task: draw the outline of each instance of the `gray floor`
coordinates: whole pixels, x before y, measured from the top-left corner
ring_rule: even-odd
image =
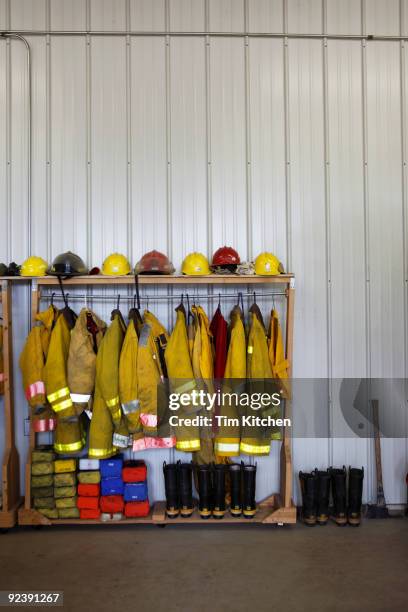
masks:
[[[0,589],[64,590],[65,610],[132,610],[151,612],[171,611],[260,612],[273,610],[330,611],[335,610],[382,611],[391,612],[408,609],[408,519],[399,518],[382,521],[367,521],[359,528],[329,526],[309,528],[301,525],[281,528],[254,525],[234,526],[169,526],[164,529],[153,527],[55,527],[36,530],[29,528],[14,530],[0,536]]]

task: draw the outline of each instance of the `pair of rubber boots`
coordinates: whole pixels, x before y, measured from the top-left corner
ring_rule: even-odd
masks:
[[[169,518],[175,518],[180,515],[185,518],[192,516],[193,510],[192,477],[193,463],[185,463],[179,462],[172,464],[163,463],[163,469],[165,485],[166,503],[166,513]]]
[[[361,512],[364,469],[349,468],[348,487],[348,496],[347,492],[347,473],[344,465],[342,469],[330,468],[326,471],[315,470],[310,473],[299,473],[303,502],[302,517],[305,524],[312,526],[316,524],[323,525],[327,523],[329,515],[330,488],[332,489],[333,503],[333,519],[340,527],[348,523],[353,526],[358,526],[361,521]]]
[[[199,498],[199,511],[201,518],[207,519],[211,516],[216,519],[222,519],[226,511],[226,477],[229,476],[231,501],[230,506],[230,514],[234,517],[238,517],[242,514],[248,519],[253,518],[256,512],[255,492],[256,488],[256,465],[246,465],[242,464],[229,464],[201,465],[197,466],[197,474]]]

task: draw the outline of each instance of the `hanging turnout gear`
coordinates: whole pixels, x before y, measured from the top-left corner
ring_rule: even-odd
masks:
[[[105,275],[111,276],[128,275],[131,271],[131,267],[127,258],[123,254],[115,253],[111,253],[104,261],[102,267],[102,274]]]
[[[214,379],[220,379],[224,377],[227,357],[227,336],[228,326],[222,314],[220,306],[219,304],[218,307],[212,319],[210,326],[210,330],[213,336],[214,340],[215,357],[214,358]]]
[[[255,499],[256,491],[256,472],[257,468],[256,464],[254,465],[243,465],[243,514],[245,518],[253,518],[256,513],[256,503]]]
[[[245,390],[246,370],[246,346],[245,331],[242,318],[242,311],[238,305],[233,308],[230,317],[230,339],[224,376],[223,392],[232,394],[230,401],[224,399],[223,404],[220,408],[220,416],[229,419],[235,419],[239,418],[239,413],[237,404],[235,400],[235,394],[239,395]],[[215,445],[215,451],[217,455],[226,457],[237,456],[240,454],[240,433],[241,429],[240,425],[225,425],[221,423],[217,433]]]
[[[212,475],[211,465],[198,465],[197,468],[198,483],[199,503],[199,512],[202,519],[208,519],[211,515],[213,507],[213,498]]]
[[[113,310],[112,315],[112,321],[100,344],[96,360],[96,376],[94,402],[89,437],[89,456],[98,459],[110,457],[116,453],[116,448],[128,447],[128,436],[122,417],[119,394],[119,364],[120,354],[125,334],[125,327],[121,316],[118,310]]]
[[[23,262],[20,271],[20,276],[31,277],[36,277],[45,276],[48,266],[46,261],[40,257],[35,256],[31,256]]]
[[[316,524],[317,508],[318,478],[316,472],[307,473],[300,471],[299,476],[302,498],[302,519],[305,524],[309,526],[313,526]]]
[[[138,336],[135,327],[134,320],[129,318],[129,322],[120,355],[119,368],[119,395],[122,408],[122,412],[126,420],[130,434],[144,434],[140,420],[140,403],[138,397],[138,384],[137,369],[138,347]]]
[[[154,250],[145,254],[136,265],[135,270],[135,274],[173,274],[175,270],[174,266],[166,255],[155,250]]]
[[[361,515],[362,497],[364,473],[364,468],[359,469],[349,467],[348,497],[348,509],[347,513],[348,519],[348,523],[353,526],[359,526],[361,521]]]
[[[84,275],[88,275],[88,268],[80,257],[72,252],[68,251],[57,256],[54,260],[50,268],[48,269],[47,274],[62,277],[68,277]]]
[[[92,312],[86,308],[81,310],[71,334],[67,366],[67,378],[71,399],[74,405],[74,414],[79,416],[90,404],[95,385],[96,357],[98,349],[106,329],[106,324],[102,321]]]
[[[165,358],[171,394],[190,394],[193,389],[196,389],[196,382],[194,379],[193,369],[190,357],[186,323],[186,315],[184,307],[181,303],[176,309],[177,317],[175,326],[167,345],[165,352]],[[197,407],[193,406],[192,403],[186,406],[181,405],[177,412],[179,423],[174,429],[177,441],[176,446],[177,450],[188,452],[196,451],[200,450],[200,444],[199,427],[191,425],[187,426],[180,420],[197,411]]]
[[[235,463],[230,465],[229,466],[229,471],[231,487],[231,494],[230,513],[233,517],[237,517],[241,516],[242,512],[242,464]]]
[[[273,254],[269,252],[263,252],[256,257],[255,264],[255,273],[258,275],[268,276],[272,275],[276,275],[284,273],[284,269],[278,258]]]
[[[208,260],[203,254],[197,252],[193,252],[186,256],[182,264],[182,274],[186,275],[195,276],[208,275],[211,273]]]
[[[47,401],[44,379],[44,367],[48,352],[51,334],[53,328],[58,316],[58,312],[52,304],[48,309],[36,315],[36,320],[39,324],[32,328],[27,338],[22,352],[20,356],[19,363],[22,374],[24,392],[31,410],[31,425],[35,432],[47,431],[51,431],[55,429],[57,422],[56,418]]]
[[[183,463],[180,460],[178,463],[179,487],[180,513],[182,517],[187,518],[191,516],[193,512],[192,482],[192,471],[193,467],[192,463]]]
[[[178,464],[167,464],[164,461],[163,466],[163,471],[165,484],[166,506],[166,515],[170,518],[175,518],[179,515],[180,505],[179,495],[178,478]]]
[[[344,465],[342,469],[330,468],[334,510],[334,521],[340,526],[346,525],[347,521],[346,476],[346,469]]]
[[[272,369],[272,374],[276,381],[279,382],[279,392],[283,398],[290,399],[290,384],[288,380],[288,369],[290,366],[289,362],[285,357],[285,353],[281,328],[278,313],[275,308],[271,312],[270,323],[268,333],[268,347],[269,357]]]
[[[70,396],[67,377],[67,364],[70,341],[70,328],[67,321],[66,308],[59,314],[50,338],[49,348],[44,370],[44,380],[48,401],[57,417],[57,427],[54,439],[54,448],[56,452],[62,454],[75,453],[82,449],[85,443],[81,422],[75,414],[72,400]]]

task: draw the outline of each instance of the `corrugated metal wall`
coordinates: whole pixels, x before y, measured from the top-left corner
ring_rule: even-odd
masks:
[[[381,42],[189,37],[27,36],[33,52],[33,192],[31,228],[27,208],[27,84],[24,46],[18,41],[0,40],[0,260],[21,262],[27,255],[27,234],[31,236],[32,252],[49,259],[67,248],[77,252],[91,265],[100,264],[105,255],[114,250],[125,251],[133,263],[153,246],[169,253],[178,267],[184,254],[194,249],[209,253],[224,243],[235,245],[244,259],[264,249],[273,250],[297,277],[294,374],[299,377],[404,377],[407,371],[406,136],[407,59],[404,42]],[[408,34],[408,0],[137,0],[0,0],[0,29],[291,32]],[[317,440],[293,440],[295,469],[344,464],[364,465],[367,473],[365,499],[373,498],[373,441],[329,438]],[[386,497],[392,504],[404,501],[408,447],[405,440],[383,441]],[[15,332],[16,358],[27,333],[29,317],[27,289],[16,291]],[[262,459],[258,495],[268,494],[277,484],[276,448],[269,460]],[[24,458],[26,443],[23,424],[26,408],[16,368],[18,444]],[[327,411],[335,409],[336,390],[332,388],[332,405],[326,397]],[[159,473],[162,456],[155,456],[153,472]],[[159,311],[171,319],[171,306]],[[163,494],[156,483],[154,495]]]

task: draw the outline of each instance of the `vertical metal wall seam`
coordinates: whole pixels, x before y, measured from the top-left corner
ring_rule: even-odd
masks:
[[[364,207],[364,242],[365,276],[365,311],[366,345],[366,378],[371,379],[371,335],[370,286],[369,222],[369,199],[368,176],[368,151],[367,132],[368,128],[367,121],[367,52],[366,41],[364,38],[361,43],[362,79],[362,122],[363,164],[363,185]],[[373,456],[371,440],[369,437],[367,440],[367,501],[372,501],[373,467]],[[366,5],[365,0],[361,0],[361,22],[362,34],[366,34]]]
[[[52,154],[51,149],[51,132],[52,128],[51,113],[51,38],[49,34],[46,37],[46,213],[47,217],[46,221],[47,233],[47,258],[51,263],[53,252],[52,227],[52,191],[51,158]],[[51,23],[50,22],[50,0],[46,1],[46,30],[50,30]]]
[[[408,231],[407,220],[408,216],[407,211],[407,144],[406,131],[407,127],[406,108],[406,69],[405,46],[405,40],[400,41],[400,84],[401,102],[400,106],[401,110],[401,147],[402,169],[402,217],[403,239],[403,268],[404,276],[403,280],[404,288],[404,374],[406,381],[408,378],[408,324],[407,320],[408,300],[408,273],[407,250],[407,241]],[[404,2],[399,0],[399,12],[400,26],[399,30],[400,36],[405,35],[404,21],[405,17]],[[405,451],[405,462],[408,463],[408,438],[406,438]]]
[[[328,108],[328,43],[327,38],[322,38],[323,97],[323,124],[324,146],[324,182],[325,204],[325,246],[326,280],[327,320],[326,324],[327,336],[327,364],[328,386],[328,461],[329,465],[333,465],[333,399],[332,374],[333,370],[332,365],[333,356],[332,335],[332,303],[331,280],[331,229],[330,184],[330,150],[329,131]],[[322,29],[323,33],[327,33],[327,4],[326,0],[322,0]]]
[[[206,181],[207,225],[207,253],[211,256],[213,251],[212,212],[212,186],[211,133],[211,84],[210,65],[211,57],[210,36],[205,36],[205,85],[206,107]],[[209,0],[205,0],[205,31],[209,32]]]
[[[12,258],[12,247],[11,243],[12,229],[11,206],[11,198],[12,144],[12,98],[11,63],[12,59],[11,48],[11,39],[7,38],[5,42],[6,46],[6,135],[6,160],[7,165],[6,174],[6,208],[7,246],[6,250],[7,254],[7,264],[11,262]],[[6,23],[8,28],[11,29],[11,0],[8,0],[6,6]]]
[[[247,227],[246,231],[247,247],[247,260],[252,261],[253,256],[252,209],[252,183],[251,160],[251,103],[250,80],[250,58],[249,37],[245,36],[244,41],[245,63],[245,129],[246,151],[246,221]],[[249,9],[248,0],[244,0],[244,30],[247,35],[249,26]]]
[[[172,205],[172,195],[171,148],[171,93],[170,72],[171,68],[170,61],[170,37],[168,34],[170,30],[170,13],[169,0],[165,0],[165,27],[167,34],[165,38],[165,69],[166,91],[166,152],[167,172],[166,176],[167,194],[167,253],[172,261],[173,256]]]
[[[126,170],[127,184],[127,212],[126,216],[127,228],[126,237],[127,235],[127,254],[129,261],[133,261],[133,221],[132,198],[132,133],[131,110],[131,39],[129,35],[126,38],[126,117],[127,139],[127,166]],[[126,0],[126,28],[129,32],[131,28],[131,19],[130,0]]]
[[[283,44],[284,100],[284,129],[285,151],[285,205],[286,227],[286,270],[292,272],[291,219],[291,182],[290,161],[291,157],[290,150],[290,119],[289,96],[289,55],[288,38],[286,37],[282,40]],[[288,11],[287,0],[282,0],[283,4],[283,32],[288,33]]]
[[[92,156],[92,127],[91,114],[92,92],[92,76],[91,55],[92,51],[91,46],[91,37],[87,33],[85,50],[86,60],[86,186],[87,191],[86,198],[87,238],[87,262],[90,267],[94,263],[92,260],[93,255],[92,232],[92,168],[91,164]],[[91,25],[91,15],[90,0],[86,0],[86,29],[89,33]]]

